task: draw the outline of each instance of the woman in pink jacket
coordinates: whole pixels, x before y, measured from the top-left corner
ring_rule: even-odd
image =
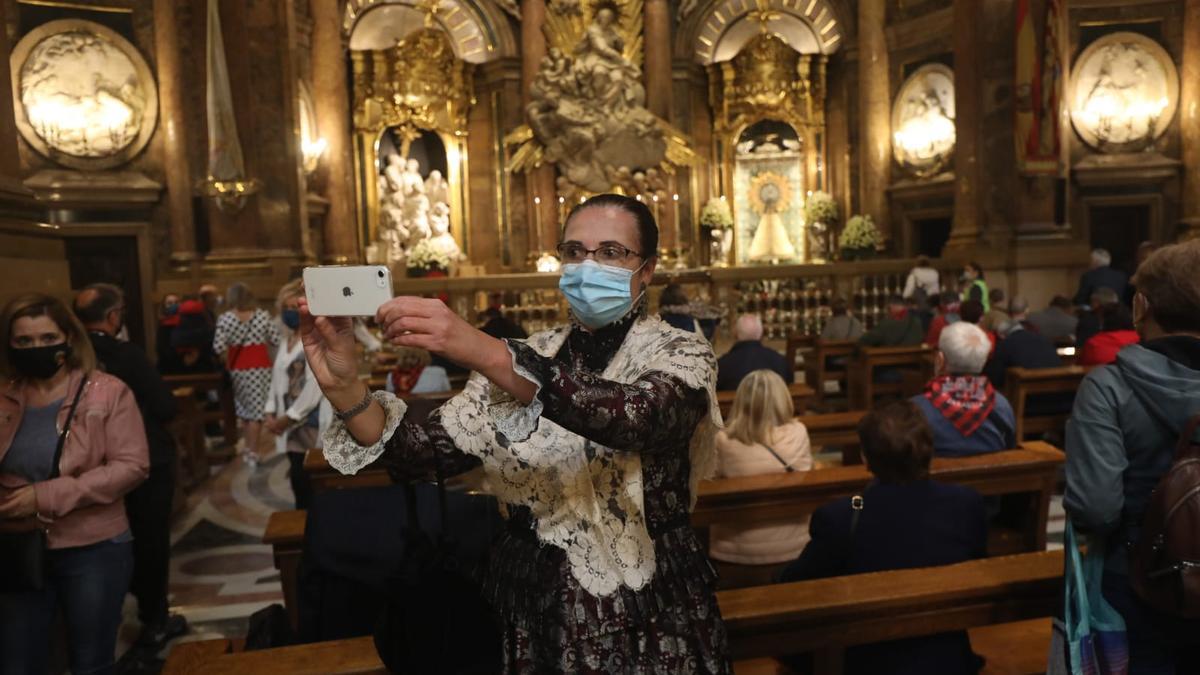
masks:
[[[0,619],[0,674],[46,673],[54,617],[60,608],[66,618],[71,672],[78,674],[106,673],[112,670],[122,604],[132,569],[131,537],[122,497],[145,479],[150,464],[141,416],[131,391],[119,380],[96,369],[96,358],[84,329],[62,302],[44,294],[26,294],[9,301],[0,318],[0,532],[18,532],[41,528],[46,532],[46,575],[41,589],[19,588],[13,576],[0,581]],[[59,462],[53,461],[61,438],[62,446]],[[0,551],[11,562],[16,551]]]
[[[755,370],[745,377],[738,387],[727,427],[717,434],[718,465],[716,474],[720,478],[811,470],[814,463],[806,427],[794,419],[794,408],[787,385],[779,375],[769,370]],[[722,588],[769,584],[777,573],[803,550],[808,541],[808,516],[791,522],[783,522],[746,527],[713,525],[710,532],[710,556],[717,564]]]

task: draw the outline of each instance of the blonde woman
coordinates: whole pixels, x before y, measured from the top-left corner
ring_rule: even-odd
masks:
[[[718,456],[717,476],[721,478],[809,470],[814,466],[806,427],[794,419],[794,409],[789,390],[783,379],[773,371],[762,369],[751,372],[738,386],[728,424],[716,437]],[[716,563],[721,574],[721,587],[769,584],[777,571],[799,555],[809,540],[807,518],[802,522],[792,522],[746,528],[713,525],[710,534],[710,556]]]

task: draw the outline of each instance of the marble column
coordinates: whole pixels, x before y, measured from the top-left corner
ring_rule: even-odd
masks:
[[[163,166],[166,183],[166,204],[169,221],[170,258],[172,263],[186,265],[197,258],[193,211],[193,196],[194,188],[186,135],[187,125],[182,87],[185,77],[182,69],[179,48],[179,26],[176,14],[177,0],[154,0],[154,33],[160,113],[160,130],[163,140]]]
[[[1200,237],[1200,0],[1185,0],[1183,27],[1184,44],[1180,75],[1181,84],[1180,99],[1180,121],[1183,173],[1181,222],[1187,227],[1182,234],[1184,238]]]
[[[527,231],[528,253],[533,254],[543,250],[550,250],[558,242],[559,212],[555,187],[555,168],[551,165],[545,164],[526,174],[526,188],[524,198]],[[520,23],[521,35],[521,91],[523,107],[530,103],[530,89],[537,75],[541,62],[547,51],[546,40],[543,30],[546,12],[545,0],[523,0],[521,4],[522,19]],[[520,260],[513,260],[518,267],[524,263]],[[540,205],[535,202],[535,198],[540,200]],[[536,225],[540,222],[540,233]]]
[[[643,78],[646,91],[646,99],[647,109],[664,120],[671,120],[672,81],[670,10],[667,0],[644,0],[644,67]]]
[[[313,27],[311,52],[313,91],[318,135],[328,143],[318,170],[317,183],[324,187],[322,196],[330,203],[323,223],[325,262],[349,262],[358,260],[360,250],[355,215],[350,110],[351,104],[347,81],[348,53],[343,42],[341,18],[338,11],[339,3],[328,0],[318,0],[311,3]]]
[[[858,50],[860,169],[860,208],[863,214],[869,214],[887,237],[891,234],[887,189],[890,184],[891,150],[890,127],[889,58],[885,32],[886,0],[860,0],[858,4]]]
[[[947,252],[966,253],[976,246],[982,223],[983,213],[982,167],[979,160],[979,130],[982,124],[981,103],[981,60],[980,41],[982,37],[978,16],[981,10],[981,0],[954,0],[953,8],[954,24],[953,42],[954,50],[956,124],[956,139],[954,163],[956,182],[952,228],[946,248]]]

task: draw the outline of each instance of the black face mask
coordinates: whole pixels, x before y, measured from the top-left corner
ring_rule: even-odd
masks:
[[[54,345],[28,348],[9,348],[9,359],[16,372],[23,377],[33,379],[47,379],[54,376],[71,355],[71,348],[69,344],[63,343]]]

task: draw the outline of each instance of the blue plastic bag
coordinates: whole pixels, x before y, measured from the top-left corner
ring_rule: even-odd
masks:
[[[1087,556],[1080,555],[1072,523],[1068,518],[1064,533],[1064,551],[1066,562],[1064,585],[1064,626],[1068,660],[1071,675],[1126,675],[1128,671],[1129,653],[1124,619],[1102,596],[1101,589],[1105,552],[1103,538],[1090,539]]]

